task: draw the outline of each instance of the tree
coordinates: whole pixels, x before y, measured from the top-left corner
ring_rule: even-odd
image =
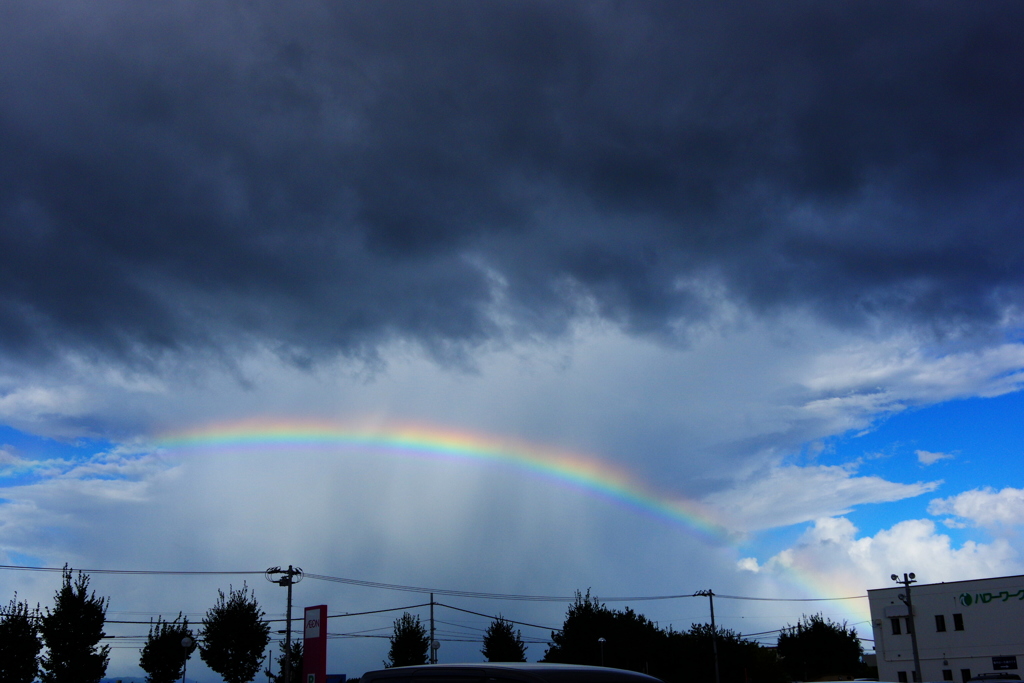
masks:
[[[550,646],[541,660],[545,662],[600,665],[649,673],[659,676],[665,656],[666,634],[645,617],[628,608],[622,611],[611,610],[590,596],[589,589],[585,595],[577,591],[574,603],[569,608],[561,631],[552,633]]]
[[[291,645],[290,672],[291,683],[300,683],[303,669],[303,643],[299,640],[292,640]],[[279,673],[274,675],[269,665],[264,672],[272,683],[286,683],[284,673],[284,665],[286,657],[286,643],[282,640],[279,644],[281,653],[277,658],[278,669]]]
[[[31,683],[35,680],[39,666],[39,655],[42,645],[39,639],[39,608],[30,610],[27,602],[19,602],[16,594],[7,607],[0,607],[0,681],[12,683]]]
[[[513,630],[513,624],[499,615],[497,619],[493,620],[486,631],[483,642],[484,648],[480,651],[489,662],[526,662],[526,647],[521,638],[521,631]]]
[[[574,601],[568,608],[562,629],[551,633],[551,643],[541,662],[600,665],[602,656],[600,638],[608,639],[612,630],[613,612],[590,596],[589,590],[584,594],[577,590]]]
[[[79,571],[76,579],[72,582],[72,570],[65,565],[62,586],[55,594],[55,604],[52,612],[49,607],[41,620],[40,632],[48,652],[41,660],[41,683],[97,683],[104,677],[109,659],[109,646],[98,647],[98,643],[104,636],[103,629],[108,600],[88,593],[89,577]]]
[[[762,647],[756,642],[745,640],[732,630],[716,626],[713,632],[710,624],[692,624],[690,630],[685,632],[670,631],[668,635],[669,649],[668,669],[660,674],[665,681],[714,680],[715,663],[714,652],[717,648],[719,675],[721,683],[741,683],[752,680],[762,683],[782,683],[784,677],[772,650]],[[712,633],[715,641],[713,646]]]
[[[430,643],[429,637],[418,616],[414,616],[406,612],[394,622],[394,631],[391,638],[388,659],[384,664],[386,668],[426,664],[428,659],[427,654]]]
[[[172,622],[163,621],[159,615],[155,625],[151,624],[146,644],[140,651],[140,667],[148,673],[146,680],[150,683],[172,683],[181,678],[187,660],[197,647],[194,634],[188,626],[188,619],[179,612],[178,617]],[[187,637],[192,643],[187,647],[183,646],[182,641]]]
[[[265,650],[270,639],[270,625],[263,621],[264,613],[259,607],[253,592],[248,591],[244,583],[243,588],[237,591],[230,587],[228,596],[219,590],[217,603],[207,611],[200,634],[200,652],[202,660],[228,683],[247,683],[253,680],[263,663]]]
[[[575,600],[568,610],[561,631],[552,632],[551,645],[541,661],[555,663],[596,664],[648,673],[668,683],[688,683],[693,680],[714,680],[711,625],[694,624],[688,632],[661,629],[647,618],[631,609],[611,610],[589,595],[577,591]],[[742,683],[753,680],[763,683],[782,683],[782,673],[776,662],[775,653],[726,629],[717,628],[714,632],[717,640],[721,678],[722,683]]]
[[[777,650],[785,672],[794,680],[815,680],[829,675],[858,676],[863,670],[862,658],[863,650],[855,630],[844,622],[836,623],[817,614],[809,617],[804,615],[797,625],[784,628],[778,639]]]

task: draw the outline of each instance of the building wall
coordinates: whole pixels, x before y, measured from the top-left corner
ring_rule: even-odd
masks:
[[[951,680],[962,683],[971,676],[1000,671],[1024,676],[1024,650],[1024,575],[958,582],[912,585],[911,592],[923,681]],[[887,588],[868,591],[880,681],[913,681],[914,664],[907,607],[897,596],[906,592],[902,584]]]

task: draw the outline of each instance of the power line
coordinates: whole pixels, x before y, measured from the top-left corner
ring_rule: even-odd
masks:
[[[306,574],[307,578],[350,585],[387,590],[428,594],[432,593],[454,597],[459,597],[504,600],[539,601],[554,601],[561,602],[574,600],[576,597],[524,595],[455,590],[393,584],[314,574]]]
[[[868,599],[867,595],[850,596],[842,597],[812,598],[773,598],[727,595],[715,594],[715,597],[726,599],[757,601],[790,602],[808,602],[831,601],[862,599]]]
[[[0,570],[38,571],[43,572],[61,572],[68,571],[92,574],[148,575],[240,575],[263,574],[266,571],[195,571],[173,570],[128,570],[106,569],[76,569],[71,567],[63,568],[8,565],[0,565]]]
[[[453,610],[487,618],[494,620],[500,618],[497,616],[489,615],[440,603],[434,603],[436,604]],[[550,631],[560,631],[563,629],[555,628],[506,619],[502,618],[506,621],[513,624],[532,627]]]
[[[499,600],[563,602],[573,602],[577,596],[555,596],[497,593],[444,589],[376,582],[317,574],[304,574],[307,578],[377,589],[428,594],[432,593],[454,597]],[[157,570],[78,569],[72,570],[91,574],[144,575],[247,575],[264,574],[266,571],[205,571]],[[738,600],[783,602],[812,602],[865,599],[867,595],[836,597],[810,598],[772,598],[715,594],[718,598]],[[593,596],[601,602],[635,602],[668,600],[698,597],[692,593],[648,596],[612,597]],[[64,568],[9,565],[0,565],[0,570],[57,572],[64,572]]]

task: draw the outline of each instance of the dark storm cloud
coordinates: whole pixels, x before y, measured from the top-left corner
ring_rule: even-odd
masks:
[[[162,350],[231,346],[260,339],[301,360],[334,349],[358,354],[393,336],[414,337],[442,354],[500,333],[488,312],[499,290],[522,329],[555,332],[587,295],[607,315],[636,331],[659,332],[706,313],[698,283],[713,279],[733,298],[762,311],[804,305],[846,325],[879,315],[946,328],[969,324],[983,329],[1021,299],[1024,175],[1024,10],[1018,4],[804,3],[288,3],[86,3],[15,0],[0,8],[0,340],[8,352],[45,355],[72,347],[142,359]]]

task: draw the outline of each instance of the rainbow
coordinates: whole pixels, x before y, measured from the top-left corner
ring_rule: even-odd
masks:
[[[709,510],[694,501],[657,492],[624,470],[593,457],[544,447],[524,441],[414,424],[339,424],[317,421],[255,419],[244,421],[209,425],[198,429],[164,435],[157,440],[156,446],[168,451],[185,451],[211,449],[260,449],[280,447],[382,453],[426,458],[502,465],[579,490],[684,528],[707,541],[718,544],[728,541],[733,534]]]
[[[775,567],[777,576],[809,593],[831,601],[832,609],[837,609],[844,614],[849,624],[870,638],[872,631],[870,624],[871,617],[865,587],[859,577],[837,576],[832,573],[826,574],[797,558],[791,565]],[[821,603],[814,603],[814,606],[809,606],[808,613],[820,612]]]
[[[623,469],[591,456],[545,447],[518,439],[504,438],[413,423],[337,423],[318,421],[265,418],[209,425],[196,429],[166,434],[158,438],[155,445],[161,450],[171,453],[210,451],[241,451],[283,448],[338,453],[381,453],[389,455],[502,466],[595,496],[673,525],[681,526],[692,534],[715,545],[733,545],[743,537],[732,531],[709,509],[694,501],[657,491]],[[794,558],[795,562],[774,568],[774,574],[803,591],[820,596],[853,596],[862,592],[850,578],[824,575]],[[869,618],[866,600],[844,600],[839,607],[869,634],[871,628],[862,626]]]

